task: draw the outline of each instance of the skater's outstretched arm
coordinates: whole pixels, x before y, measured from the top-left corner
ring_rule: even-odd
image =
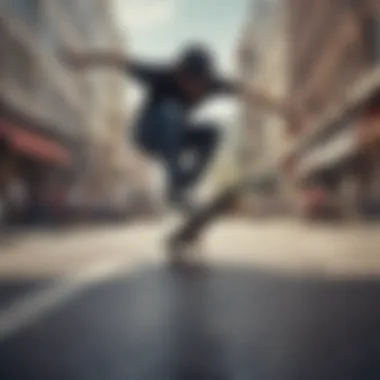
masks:
[[[254,106],[262,107],[268,111],[273,112],[284,118],[292,124],[300,122],[300,115],[293,107],[284,100],[277,99],[273,96],[261,89],[256,89],[242,83],[226,80],[218,79],[214,84],[215,93],[237,96],[244,102],[251,104]]]
[[[86,69],[96,67],[107,67],[121,70],[144,82],[148,82],[152,81],[162,72],[162,68],[155,65],[151,65],[136,61],[122,54],[114,52],[97,51],[79,52],[75,52],[71,50],[65,50],[62,55],[65,63],[74,69]]]
[[[284,99],[280,99],[276,98],[272,95],[262,90],[251,88],[246,88],[242,87],[242,93],[243,101],[253,106],[257,106],[262,107],[268,111],[275,113],[282,117],[291,124],[300,123],[300,115],[298,111],[290,104]]]

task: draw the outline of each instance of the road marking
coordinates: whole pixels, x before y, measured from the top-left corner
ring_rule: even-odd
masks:
[[[46,289],[35,291],[35,292],[16,299],[8,308],[0,313],[0,341],[11,338],[15,334],[28,327],[51,312],[57,307],[62,305],[71,298],[79,293],[91,285],[113,275],[126,272],[128,267],[125,262],[121,263],[117,261],[102,261],[74,275],[68,276],[64,276],[58,280],[51,286]]]

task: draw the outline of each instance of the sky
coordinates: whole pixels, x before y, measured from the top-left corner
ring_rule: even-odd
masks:
[[[186,43],[200,41],[208,44],[215,54],[222,74],[234,76],[236,57],[237,44],[242,31],[245,20],[244,16],[248,7],[249,0],[115,0],[117,12],[122,30],[125,36],[128,53],[138,58],[167,61],[175,57],[176,52]],[[202,109],[200,113],[201,117],[225,117],[235,114],[237,106],[235,102],[227,99],[222,99],[213,102]],[[143,95],[138,87],[132,86],[127,95],[132,107],[137,107]]]

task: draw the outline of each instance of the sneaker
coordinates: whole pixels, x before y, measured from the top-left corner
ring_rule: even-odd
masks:
[[[173,198],[171,198],[170,203],[176,210],[181,212],[182,213],[189,214],[195,212],[198,208],[198,206],[194,199],[194,197],[188,193],[187,194],[183,193],[180,194]]]

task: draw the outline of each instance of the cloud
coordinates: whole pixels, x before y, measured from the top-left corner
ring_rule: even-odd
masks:
[[[176,11],[175,0],[116,0],[116,4],[120,20],[126,30],[139,30],[158,27],[169,22],[174,19]]]

